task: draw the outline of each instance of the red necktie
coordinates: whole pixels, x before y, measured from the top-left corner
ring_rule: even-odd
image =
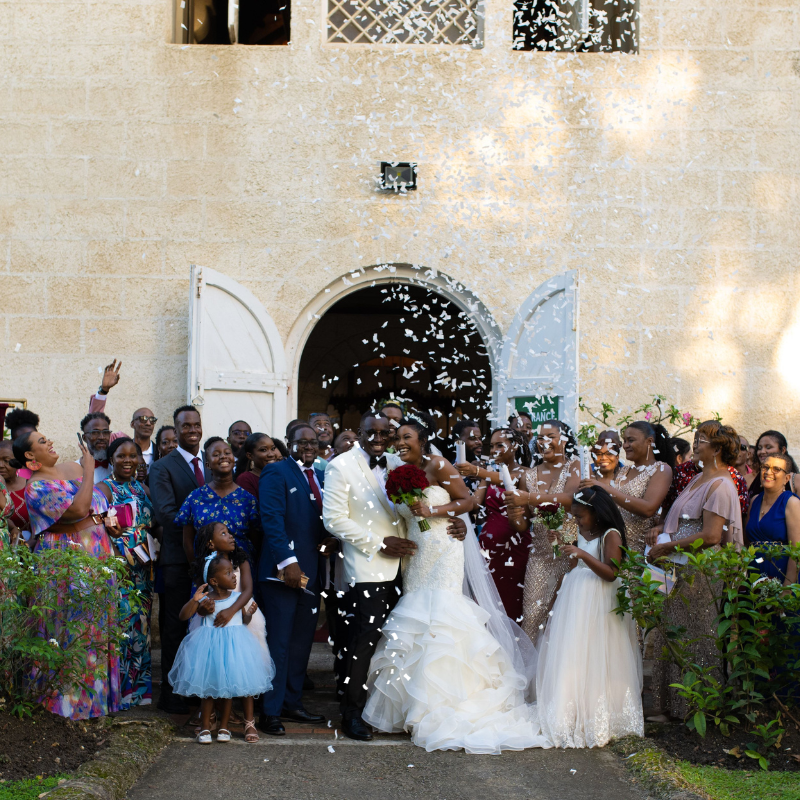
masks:
[[[322,511],[322,500],[314,474],[314,470],[309,468],[304,470],[308,477],[308,481],[316,503],[320,512]]]
[[[199,457],[194,457],[192,461],[195,477],[197,481],[199,487],[205,486],[205,483],[203,471],[200,466],[200,461]]]

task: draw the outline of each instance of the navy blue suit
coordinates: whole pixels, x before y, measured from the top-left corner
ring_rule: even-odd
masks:
[[[273,687],[263,698],[263,714],[278,717],[283,709],[294,710],[302,708],[302,689],[316,626],[320,601],[319,594],[324,571],[318,545],[328,536],[321,519],[322,513],[313,496],[308,480],[294,459],[290,458],[263,467],[259,482],[259,503],[263,534],[263,544],[258,569],[258,578],[266,619],[268,644],[276,669]],[[307,588],[312,594],[267,579],[275,577],[278,564],[293,556],[297,558],[300,568],[309,579]],[[320,489],[323,484],[324,472],[314,470]]]

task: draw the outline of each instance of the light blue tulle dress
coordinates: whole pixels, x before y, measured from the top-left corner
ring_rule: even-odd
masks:
[[[270,689],[275,672],[274,662],[243,624],[242,612],[238,611],[226,626],[214,628],[214,620],[217,613],[231,606],[240,597],[240,592],[232,592],[227,599],[215,601],[215,613],[204,617],[201,625],[187,635],[181,644],[169,677],[174,693],[183,696],[196,696],[202,698],[223,698],[246,697],[262,694]]]

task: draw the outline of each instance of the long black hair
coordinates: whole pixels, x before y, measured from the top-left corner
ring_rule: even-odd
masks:
[[[591,507],[595,517],[595,522],[600,531],[604,533],[612,528],[618,529],[621,537],[623,546],[627,548],[626,529],[625,523],[618,507],[609,493],[603,488],[599,486],[593,486],[578,490],[573,496],[573,505],[577,503],[584,506]]]
[[[531,457],[530,449],[524,436],[520,431],[504,426],[495,429],[491,431],[490,438],[496,433],[503,432],[513,444],[514,448],[514,453],[516,461],[523,466],[529,466]]]
[[[539,430],[545,426],[557,427],[565,440],[565,456],[568,462],[578,454],[578,444],[574,433],[569,425],[557,419],[549,419],[540,423]],[[537,448],[534,448],[532,455],[532,466],[542,463],[543,459]],[[529,416],[522,411],[519,415]]]
[[[249,435],[244,442],[240,450],[240,454],[236,461],[234,473],[234,479],[239,477],[243,473],[248,471],[252,453],[260,440],[264,438],[270,439],[281,454],[283,459],[289,458],[289,454],[285,444],[278,439],[262,432],[254,432]]]
[[[18,436],[13,440],[12,445],[13,458],[10,462],[10,466],[15,469],[21,469],[27,467],[27,462],[25,454],[30,448],[30,440],[31,436],[34,431],[29,431]]]
[[[213,541],[214,530],[217,525],[224,524],[220,519],[198,528],[195,539],[195,561],[192,567],[191,573],[196,586],[204,584],[203,575],[206,558],[212,550],[209,546]],[[222,557],[230,561],[235,568],[241,566],[247,559],[247,555],[243,548],[236,545],[235,549],[228,553],[218,553]]]
[[[671,438],[663,425],[657,423],[653,424],[645,420],[639,420],[633,422],[626,426],[628,428],[633,428],[642,432],[646,438],[653,438],[654,443],[652,452],[656,460],[667,464],[674,471],[676,465],[675,452],[673,448]]]

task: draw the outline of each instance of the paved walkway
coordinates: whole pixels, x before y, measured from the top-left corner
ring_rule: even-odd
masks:
[[[234,800],[279,798],[283,800],[414,800],[422,797],[449,800],[646,800],[647,795],[632,782],[618,758],[609,752],[593,750],[555,751],[530,750],[498,756],[475,756],[453,751],[428,753],[412,745],[406,736],[380,736],[368,744],[337,738],[330,659],[324,645],[316,645],[309,671],[317,690],[308,693],[305,701],[308,709],[327,714],[334,721],[329,729],[287,724],[287,737],[276,739],[264,735],[257,745],[246,745],[235,728],[232,743],[201,746],[193,742],[191,726],[182,727],[185,736],[168,747],[155,764],[128,794],[128,800]]]

